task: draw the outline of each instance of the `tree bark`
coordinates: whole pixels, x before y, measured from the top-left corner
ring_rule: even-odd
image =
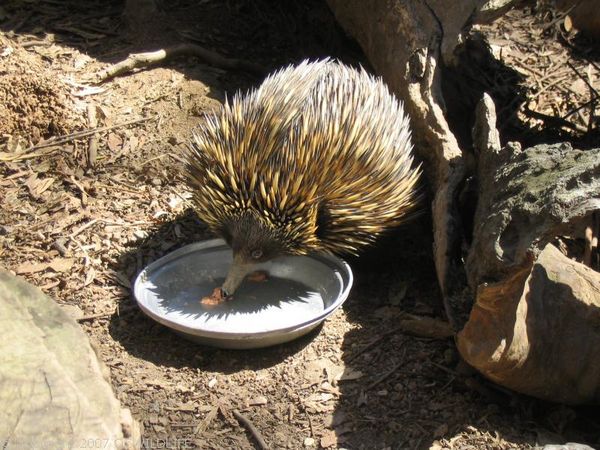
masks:
[[[426,173],[433,187],[434,258],[440,286],[445,296],[450,289],[456,270],[460,266],[456,264],[460,229],[455,202],[457,189],[464,176],[464,164],[459,146],[444,116],[445,105],[441,92],[440,64],[443,56],[451,61],[453,48],[459,40],[460,31],[470,16],[482,2],[474,0],[458,2],[451,8],[445,7],[441,1],[433,1],[429,4],[425,1],[394,0],[390,1],[368,0],[327,0],[341,26],[358,41],[378,74],[382,76],[396,95],[402,100],[410,116],[416,154],[425,164]],[[444,11],[444,15],[436,14],[436,10]]]
[[[478,117],[473,135],[474,154],[469,163],[475,165],[479,188],[472,240],[465,266],[461,259],[461,245],[464,238],[457,199],[466,174],[465,156],[448,124],[441,86],[442,66],[456,65],[455,50],[470,22],[487,22],[505,11],[514,2],[499,0],[488,1],[462,0],[450,8],[441,0],[420,1],[398,0],[327,0],[339,22],[360,44],[375,69],[404,103],[410,116],[416,152],[423,162],[433,193],[434,256],[439,284],[446,300],[461,283],[460,277],[463,273],[476,296],[476,303],[466,325],[457,338],[458,348],[465,359],[490,379],[518,391],[550,400],[572,403],[596,402],[600,400],[600,349],[600,282],[598,273],[562,254],[549,243],[562,235],[578,236],[585,231],[587,260],[600,231],[597,217],[600,206],[600,150],[578,151],[565,144],[535,147],[522,151],[517,143],[501,148],[492,99],[485,96],[478,108]]]

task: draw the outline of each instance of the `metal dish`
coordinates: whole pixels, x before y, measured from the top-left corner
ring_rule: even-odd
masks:
[[[154,262],[144,269],[135,280],[134,293],[139,306],[148,316],[196,342],[219,347],[243,349],[264,347],[287,342],[308,333],[328,317],[347,299],[354,277],[348,264],[337,257],[323,254],[297,257],[281,257],[258,266],[269,273],[268,280],[263,282],[244,282],[237,290],[234,299],[215,306],[206,306],[200,303],[201,298],[210,294],[214,288],[222,284],[232,258],[231,250],[220,238],[185,246]]]

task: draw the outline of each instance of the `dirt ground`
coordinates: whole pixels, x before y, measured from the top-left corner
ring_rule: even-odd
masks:
[[[301,59],[331,56],[351,64],[369,65],[356,45],[344,36],[323,1],[165,0],[150,33],[133,34],[123,19],[122,1],[9,0],[0,4],[0,265],[38,286],[78,319],[111,372],[113,388],[122,403],[144,427],[145,448],[256,449],[256,442],[231,414],[236,408],[254,424],[272,448],[420,449],[521,449],[549,443],[580,442],[600,447],[600,428],[595,410],[546,403],[502,390],[460,366],[453,342],[407,335],[398,330],[397,321],[406,313],[444,319],[433,265],[431,226],[426,207],[420,219],[398,230],[360,258],[349,260],[357,278],[349,300],[320,329],[290,344],[254,351],[219,350],[190,343],[142,315],[131,296],[131,281],[146,264],[185,244],[210,237],[187,207],[186,194],[175,178],[180,166],[178,156],[195,125],[230,94],[259,84],[262,76],[239,70],[223,70],[192,56],[95,84],[95,73],[133,52],[147,51],[183,41],[197,43],[225,55],[253,62],[267,71]],[[566,59],[596,80],[599,72],[554,35],[541,33],[550,19],[525,7],[481,30],[502,53],[501,60],[520,73],[526,101],[512,106],[510,119],[534,135],[543,119],[527,116],[525,105],[547,115],[562,114],[587,100],[588,90],[565,63]],[[559,127],[562,133],[582,133],[594,114],[578,111],[572,128]],[[549,59],[552,65],[530,63],[534,55]]]

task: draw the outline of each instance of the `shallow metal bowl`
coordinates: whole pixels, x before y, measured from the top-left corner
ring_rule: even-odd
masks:
[[[311,331],[337,309],[346,299],[352,286],[353,276],[349,265],[341,259],[329,255],[321,254],[307,256],[281,257],[257,266],[259,270],[266,270],[269,274],[267,281],[259,282],[244,281],[237,291],[233,299],[214,306],[206,306],[201,303],[202,298],[211,294],[214,288],[222,284],[232,258],[231,250],[220,238],[185,246],[153,262],[138,275],[134,285],[134,294],[141,309],[150,317],[196,342],[219,347],[243,349],[265,347],[293,340]]]

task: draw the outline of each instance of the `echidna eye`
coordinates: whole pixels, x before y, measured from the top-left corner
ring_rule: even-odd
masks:
[[[253,259],[260,259],[263,255],[263,251],[260,249],[256,249],[252,251],[251,255]]]

